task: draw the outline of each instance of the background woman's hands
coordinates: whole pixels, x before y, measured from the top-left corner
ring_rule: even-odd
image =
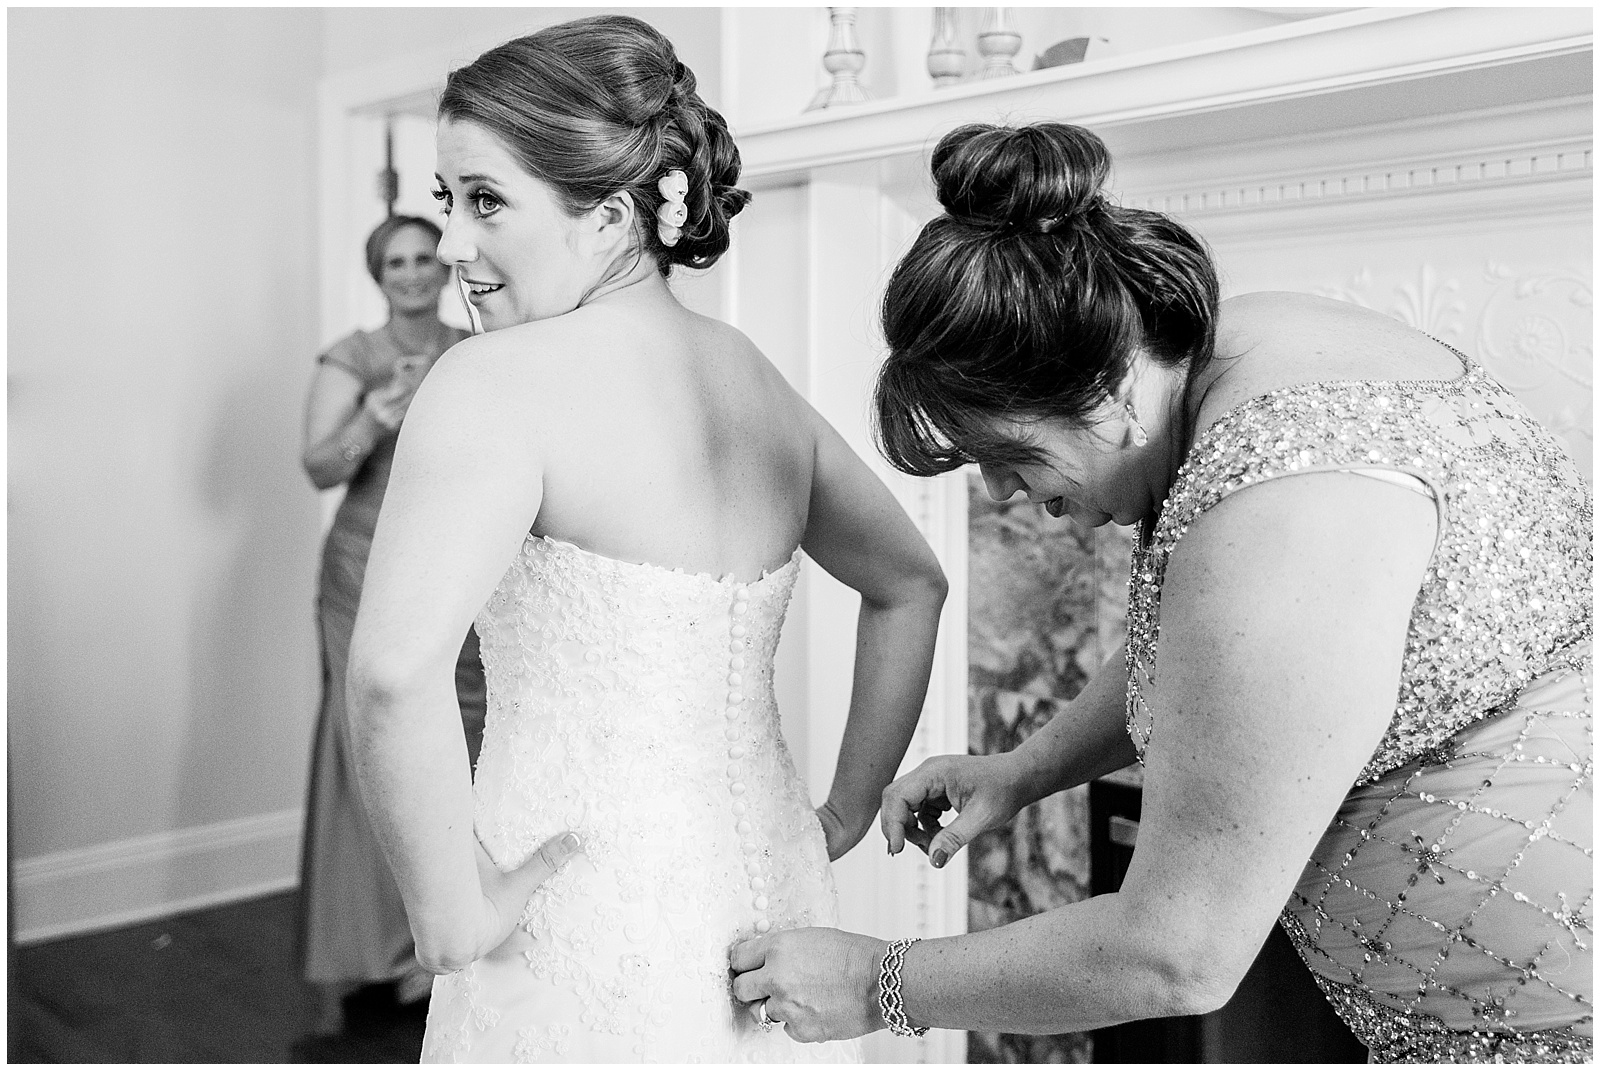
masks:
[[[399,427],[428,367],[425,360],[420,364],[402,359],[395,366],[389,381],[383,386],[367,393],[361,404],[377,422],[391,431]]]
[[[521,866],[509,872],[501,872],[481,845],[475,841],[475,850],[483,898],[473,962],[492,952],[507,940],[517,928],[528,901],[538,887],[550,878],[574,855],[582,850],[578,836],[569,832],[556,836],[545,843]],[[457,968],[441,968],[424,964],[434,974],[446,974]]]
[[[1022,782],[1022,769],[1011,753],[988,756],[950,755],[933,757],[887,787],[882,794],[881,825],[891,855],[900,853],[908,841],[925,851],[934,867],[940,867],[978,835],[1009,823],[1029,800]],[[940,826],[940,815],[953,808],[959,814],[947,827]]]
[[[733,989],[735,998],[751,1006],[751,1015],[757,1015],[756,1003],[765,999],[767,1013],[791,1038],[805,1043],[855,1038],[885,1027],[877,1002],[878,973],[888,943],[879,939],[830,928],[805,928],[768,934],[736,945],[730,953],[730,965],[735,974]]]

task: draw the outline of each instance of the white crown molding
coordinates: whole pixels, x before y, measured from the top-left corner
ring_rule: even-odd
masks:
[[[1588,232],[1593,185],[1587,181],[1570,183],[1512,184],[1440,192],[1427,196],[1377,196],[1276,205],[1255,210],[1173,215],[1214,245],[1224,242],[1257,246],[1277,244],[1304,249],[1308,240],[1322,241],[1346,234],[1423,240],[1454,234],[1467,235],[1551,223],[1571,226]]]
[[[1582,209],[1590,202],[1592,183],[1592,141],[1586,139],[1484,150],[1469,154],[1396,160],[1339,168],[1245,175],[1224,183],[1150,190],[1121,190],[1118,199],[1126,206],[1154,210],[1192,219],[1317,206],[1350,205],[1356,202],[1403,201],[1402,212],[1413,212],[1413,203],[1424,197],[1435,204],[1424,211],[1450,215],[1490,213],[1496,219],[1507,214],[1537,216],[1560,210]]]
[[[745,177],[759,185],[793,179],[815,167],[926,152],[939,135],[966,121],[1019,122],[1063,118],[1102,132],[1115,153],[1184,149],[1288,133],[1397,120],[1427,112],[1442,114],[1488,104],[1591,92],[1592,13],[1586,8],[1493,8],[1361,9],[1266,29],[852,107],[737,131]],[[1331,98],[1326,107],[1306,107],[1305,98]],[[1463,89],[1489,95],[1489,100],[1462,99]]]
[[[22,945],[127,925],[289,889],[297,884],[303,811],[298,808],[17,860],[13,865],[12,905],[16,944]]]

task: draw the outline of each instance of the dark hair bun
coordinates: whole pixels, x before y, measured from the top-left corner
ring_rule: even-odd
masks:
[[[943,137],[932,155],[933,178],[946,212],[927,223],[892,273],[882,303],[883,337],[889,349],[875,388],[876,433],[886,457],[901,471],[928,476],[974,461],[1013,464],[1043,462],[1037,446],[996,433],[995,416],[1028,420],[1047,416],[1092,423],[1119,391],[1135,361],[1146,358],[1191,377],[1212,358],[1219,289],[1214,265],[1204,243],[1177,221],[1157,212],[1111,204],[1101,192],[1111,169],[1105,144],[1090,131],[1058,122],[1021,127],[965,126]]]
[[[1058,123],[1042,123],[1016,128],[977,124],[962,126],[941,138],[930,161],[938,198],[949,216],[962,223],[999,229],[1045,230],[1085,215],[1101,204],[1101,190],[1109,175],[1112,159],[1100,138],[1084,128]]]

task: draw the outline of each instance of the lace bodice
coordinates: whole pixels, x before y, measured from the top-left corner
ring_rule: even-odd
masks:
[[[569,828],[583,839],[583,853],[537,891],[527,906],[516,947],[452,976],[436,988],[425,1059],[777,1060],[850,1058],[854,1046],[798,1046],[779,1031],[761,1032],[731,995],[727,953],[734,942],[779,928],[830,923],[836,899],[821,829],[780,732],[773,690],[774,653],[799,568],[799,552],[773,572],[749,583],[613,560],[548,538],[529,537],[477,621],[491,699],[475,783],[477,834],[497,866],[515,867],[553,835]]]

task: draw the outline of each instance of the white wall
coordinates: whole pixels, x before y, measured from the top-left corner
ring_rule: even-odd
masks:
[[[712,7],[574,7],[416,8],[346,7],[323,10],[322,51],[324,73],[332,74],[389,62],[397,57],[445,49],[459,54],[459,63],[469,62],[483,51],[512,38],[562,21],[603,13],[631,15],[649,22],[672,41],[681,59],[697,76],[701,95],[716,108],[720,100],[720,50],[719,9]],[[440,70],[440,85],[447,71]]]
[[[16,10],[9,12],[9,853],[16,867],[14,922],[23,938],[219,893],[213,876],[226,869],[228,890],[291,878],[318,681],[312,610],[317,528],[316,501],[298,466],[300,409],[315,346],[314,92],[320,64],[319,14],[305,10]]]

